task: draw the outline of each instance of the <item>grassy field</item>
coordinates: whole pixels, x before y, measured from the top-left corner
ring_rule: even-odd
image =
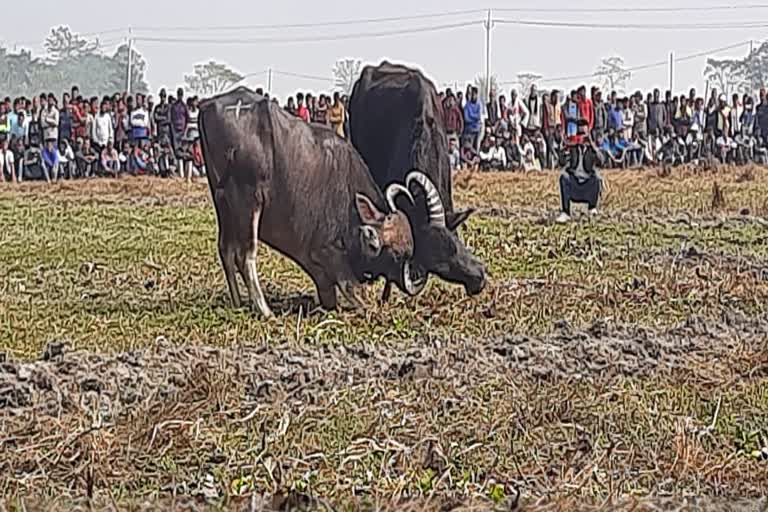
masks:
[[[264,249],[258,265],[261,281],[277,319],[266,322],[246,309],[231,309],[216,252],[216,225],[206,184],[145,179],[0,186],[0,349],[19,368],[38,358],[50,341],[62,340],[72,349],[96,352],[101,359],[72,365],[109,383],[98,368],[118,364],[127,350],[144,355],[146,373],[169,371],[188,382],[163,400],[149,392],[96,428],[88,427],[91,406],[65,408],[54,417],[39,409],[47,390],[37,384],[32,405],[9,412],[0,395],[0,451],[10,455],[0,463],[0,488],[12,506],[43,501],[53,508],[85,498],[112,504],[151,502],[161,509],[173,495],[191,495],[192,483],[210,477],[217,492],[213,502],[238,508],[254,496],[313,496],[342,507],[379,506],[434,508],[477,500],[481,508],[522,495],[533,511],[603,505],[630,496],[682,494],[709,497],[756,497],[768,493],[768,461],[754,454],[768,443],[768,170],[735,169],[611,172],[601,216],[593,220],[580,213],[565,227],[553,223],[559,204],[555,174],[459,174],[453,190],[459,205],[478,209],[461,236],[490,270],[490,287],[476,299],[434,279],[416,301],[394,294],[390,305],[376,306],[380,286],[368,290],[369,311],[325,313],[317,309],[310,281],[291,263]],[[257,397],[241,373],[276,382],[277,393]],[[294,387],[284,371],[293,356],[313,375]],[[62,377],[61,384],[83,399],[82,383]],[[48,361],[28,364],[32,372],[62,370]],[[368,362],[343,350],[363,344]],[[175,370],[148,359],[156,350]],[[651,353],[643,364],[632,349]]]

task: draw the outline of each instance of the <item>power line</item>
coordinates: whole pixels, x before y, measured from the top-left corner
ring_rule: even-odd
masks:
[[[135,38],[136,41],[148,42],[171,43],[212,44],[238,44],[243,45],[258,44],[281,43],[313,42],[322,41],[337,41],[353,39],[362,39],[431,32],[450,30],[472,26],[477,26],[480,22],[463,22],[457,23],[420,27],[415,28],[373,32],[352,33],[332,35],[320,35],[296,37],[273,37],[251,38],[221,39],[208,38],[140,37]]]
[[[272,72],[281,75],[310,80],[329,82],[333,82],[337,81],[334,78],[324,77],[314,75],[310,75],[292,72],[273,69]]]
[[[749,40],[738,43],[688,55],[673,59],[675,63],[687,61],[733,49],[739,48],[750,44]],[[606,75],[610,73],[595,72],[590,74],[565,76],[548,78],[542,78],[537,82],[546,83],[588,79]],[[669,61],[666,60],[625,68],[624,71],[635,72],[668,65]],[[507,82],[502,82],[502,85],[516,83],[514,80]]]
[[[85,33],[80,33],[72,32],[73,35],[81,37],[81,38],[96,37],[104,35],[119,33],[127,33],[128,29],[127,27],[120,27],[122,28],[117,28]],[[24,46],[34,45],[39,46],[43,46],[45,41],[52,34],[49,32],[42,40],[38,40],[16,41],[11,43],[11,45]],[[59,27],[51,28],[52,31]]]
[[[753,21],[710,23],[672,23],[666,24],[656,23],[638,24],[616,23],[597,23],[563,22],[536,20],[520,20],[494,19],[494,23],[547,28],[597,29],[612,30],[726,30],[752,28],[764,28],[768,27],[768,21]]]
[[[283,29],[300,28],[312,28],[330,26],[337,26],[382,23],[459,16],[485,12],[485,9],[469,9],[465,10],[432,13],[415,15],[408,15],[389,17],[354,19],[296,23],[267,24],[224,26],[144,26],[134,27],[134,30],[147,32],[158,31],[164,32],[171,31],[228,31],[251,30]]]
[[[534,7],[510,8],[492,8],[493,11],[504,12],[535,13],[612,13],[620,12],[623,13],[659,13],[682,12],[702,12],[750,10],[763,9],[768,9],[768,4],[762,3],[760,4],[734,5],[701,6],[699,7],[641,7],[613,8],[609,7],[599,8],[538,8]]]

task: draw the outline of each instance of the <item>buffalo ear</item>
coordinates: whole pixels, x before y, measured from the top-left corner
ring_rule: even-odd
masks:
[[[385,218],[385,214],[378,210],[371,200],[363,194],[359,193],[356,196],[356,207],[362,221],[365,225],[379,224],[383,222]]]
[[[446,214],[446,224],[447,228],[451,231],[455,231],[476,211],[472,208],[470,208],[465,210],[448,214]]]

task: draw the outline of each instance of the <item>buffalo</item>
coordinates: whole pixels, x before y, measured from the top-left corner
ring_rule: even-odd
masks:
[[[479,294],[487,284],[485,267],[470,252],[457,235],[457,230],[473,212],[473,210],[454,211],[451,187],[452,179],[448,155],[443,108],[435,86],[419,71],[384,61],[380,66],[366,66],[354,86],[349,105],[351,141],[362,156],[380,189],[385,190],[388,183],[403,182],[415,198],[413,203],[398,203],[411,220],[415,242],[413,268],[418,293],[422,290],[430,274],[434,274],[449,282],[463,285],[468,296]],[[383,297],[385,301],[389,295],[390,286],[388,281]]]
[[[239,308],[240,298],[236,276],[239,271],[247,287],[250,300],[266,318],[272,315],[260,286],[257,271],[257,248],[260,240],[297,263],[313,280],[322,306],[326,309],[337,308],[337,289],[356,306],[362,305],[356,294],[357,287],[381,277],[394,282],[408,293],[414,294],[419,291],[412,277],[413,232],[408,218],[395,204],[400,195],[410,202],[414,199],[406,187],[395,182],[380,190],[361,158],[352,145],[324,126],[310,125],[288,114],[274,103],[244,87],[239,88],[203,101],[200,107],[199,122],[203,155],[218,224],[218,249],[233,305]]]

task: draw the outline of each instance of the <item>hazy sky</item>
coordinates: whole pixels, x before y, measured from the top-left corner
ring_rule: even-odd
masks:
[[[441,86],[456,83],[461,87],[485,69],[485,46],[484,13],[469,14],[393,22],[301,28],[230,30],[204,30],[199,27],[317,22],[414,15],[492,7],[564,9],[568,8],[687,7],[702,9],[694,12],[494,12],[494,18],[604,24],[765,22],[768,28],[768,3],[761,9],[708,11],[707,6],[748,5],[748,0],[691,0],[595,1],[551,0],[475,3],[457,0],[427,1],[400,0],[374,1],[346,0],[305,1],[293,0],[271,1],[219,0],[211,1],[133,0],[124,8],[102,0],[56,0],[36,0],[33,8],[16,8],[13,23],[3,24],[0,40],[12,48],[16,41],[40,53],[40,44],[51,26],[65,23],[81,34],[133,26],[136,46],[148,62],[148,80],[153,91],[162,86],[173,87],[182,83],[184,73],[189,72],[195,63],[212,59],[225,62],[242,73],[255,73],[270,68],[288,72],[330,78],[332,65],[339,57],[357,57],[368,63],[385,59],[418,65]],[[766,28],[740,28],[699,31],[674,30],[654,31],[526,27],[510,24],[497,24],[492,32],[492,71],[502,83],[514,81],[518,71],[534,71],[548,78],[592,73],[602,57],[619,54],[629,67],[667,60],[670,50],[680,57],[753,39],[758,42]],[[141,37],[216,39],[293,38],[370,33],[473,22],[470,26],[441,31],[342,41],[265,42],[222,44],[142,41]],[[332,82],[301,78],[277,73],[273,74],[273,93],[281,97],[297,90],[332,90]],[[675,64],[675,90],[682,90],[694,86],[703,91],[705,57]],[[668,86],[668,65],[636,72],[630,82],[630,89]],[[589,79],[541,83],[546,87],[571,87]],[[101,40],[114,46],[126,31],[100,35]],[[247,78],[248,86],[266,85],[266,73]],[[173,27],[194,26],[197,30],[144,30],[137,27]],[[719,53],[718,57],[746,55],[746,46]],[[514,86],[505,84],[504,91]]]

